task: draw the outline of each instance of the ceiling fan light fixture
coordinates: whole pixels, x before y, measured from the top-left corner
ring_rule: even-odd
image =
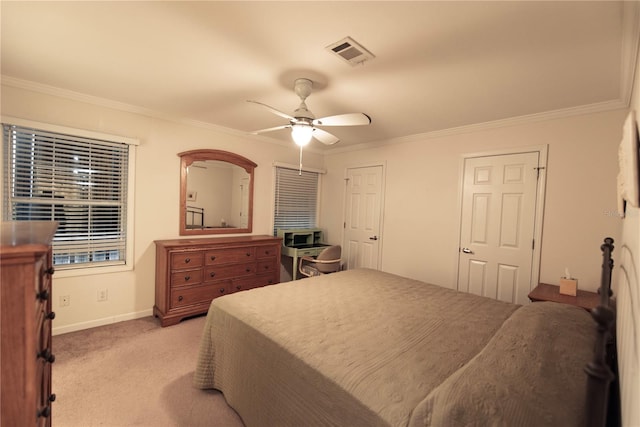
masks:
[[[305,99],[310,95],[313,84],[311,80],[304,78],[295,79],[294,86],[294,91],[299,97],[301,102],[299,106],[292,115],[287,114],[267,105],[257,101],[248,101],[262,106],[266,108],[272,113],[283,118],[288,119],[289,124],[258,130],[251,133],[256,134],[290,128],[291,128],[291,135],[295,144],[301,148],[309,144],[312,137],[324,145],[332,145],[339,142],[339,138],[323,129],[324,126],[348,126],[367,125],[371,123],[371,118],[367,115],[363,113],[349,113],[317,118],[308,109],[305,103]]]
[[[292,126],[291,136],[297,146],[303,147],[307,145],[311,141],[313,129],[313,127],[306,124],[296,124]]]

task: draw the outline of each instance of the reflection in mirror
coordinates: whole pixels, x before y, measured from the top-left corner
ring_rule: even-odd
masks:
[[[181,182],[180,235],[201,234],[247,233],[252,231],[253,172],[256,164],[245,158],[232,153],[218,150],[196,150],[178,154],[181,158]]]
[[[193,162],[187,169],[187,210],[186,227],[191,229],[198,228],[246,228],[248,224],[248,194],[249,174],[242,168],[225,162],[208,160]]]

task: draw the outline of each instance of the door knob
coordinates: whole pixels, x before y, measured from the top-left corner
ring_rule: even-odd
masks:
[[[462,251],[463,253],[470,254],[474,254],[474,253],[471,249],[467,248],[463,248]]]
[[[373,236],[368,238],[371,240],[375,240],[374,241],[378,240],[378,237],[377,236]]]

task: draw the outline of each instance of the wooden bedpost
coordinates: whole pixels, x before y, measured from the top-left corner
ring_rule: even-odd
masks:
[[[609,396],[609,387],[615,376],[607,361],[606,351],[613,335],[613,327],[616,316],[609,303],[609,299],[612,294],[611,287],[611,272],[614,265],[610,255],[614,249],[612,238],[605,238],[604,243],[601,247],[603,254],[603,260],[600,287],[598,291],[600,295],[600,304],[590,312],[596,322],[598,331],[594,351],[593,360],[587,364],[584,371],[588,374],[587,395],[588,426],[601,427],[606,425],[607,412]]]

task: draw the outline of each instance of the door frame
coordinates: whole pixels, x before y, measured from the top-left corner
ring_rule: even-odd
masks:
[[[460,244],[462,224],[463,219],[462,204],[464,184],[465,161],[471,158],[486,157],[535,152],[539,153],[539,174],[536,198],[536,208],[534,224],[534,238],[535,244],[532,256],[532,264],[529,288],[531,290],[538,284],[540,275],[541,263],[542,232],[544,220],[544,201],[545,203],[548,151],[548,144],[541,145],[507,148],[487,151],[462,154],[459,164],[459,176],[457,200],[458,223],[457,238],[457,252],[455,256],[455,274],[456,278],[455,289],[457,290],[459,286],[460,274],[460,265],[461,259],[460,254],[461,248]]]
[[[345,231],[346,227],[347,205],[348,200],[347,187],[348,172],[350,169],[374,167],[382,167],[380,204],[379,231],[378,235],[379,237],[377,259],[378,257],[378,270],[383,271],[382,257],[384,240],[384,217],[385,205],[386,183],[386,168],[387,164],[386,160],[376,162],[371,162],[359,163],[345,166],[343,177],[344,184],[343,189],[343,210],[342,220],[343,226],[341,230],[341,242],[344,249],[346,243],[345,241],[346,235]]]

